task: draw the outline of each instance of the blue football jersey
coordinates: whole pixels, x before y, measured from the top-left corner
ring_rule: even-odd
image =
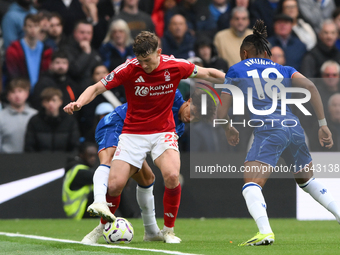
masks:
[[[173,114],[176,127],[176,132],[179,137],[184,133],[185,126],[183,122],[179,120],[178,115],[180,107],[182,106],[185,101],[184,100],[180,91],[177,88],[175,95],[174,103],[172,109]]]
[[[277,107],[273,113],[265,115],[259,115],[255,114],[250,111],[250,119],[255,120],[262,120],[265,125],[258,127],[256,131],[273,128],[278,128],[281,126],[280,122],[285,119],[294,119],[299,123],[297,118],[291,111],[288,104],[286,108],[286,115],[281,115],[281,105],[280,90],[284,87],[291,87],[292,85],[291,80],[292,76],[297,70],[292,67],[286,66],[282,66],[268,59],[262,58],[251,58],[242,61],[230,67],[226,75],[224,83],[236,86],[243,92],[244,97],[244,101],[249,111],[248,96],[249,88],[251,88],[252,98],[249,100],[252,102],[252,106],[257,110],[267,110],[271,108],[273,104],[273,88],[276,87],[278,94]],[[232,94],[230,95],[236,96],[228,89],[223,89],[222,92]],[[287,92],[286,99],[291,98],[291,94]],[[255,121],[251,125],[259,125]],[[275,119],[275,123],[271,120]]]

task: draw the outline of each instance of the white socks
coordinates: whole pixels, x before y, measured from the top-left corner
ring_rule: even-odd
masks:
[[[308,193],[318,202],[333,214],[336,218],[339,223],[340,219],[340,211],[338,206],[335,202],[333,196],[332,196],[324,185],[313,178],[312,178],[305,183],[301,184],[299,184],[299,187],[303,189],[304,191]]]
[[[262,192],[262,188],[258,184],[251,182],[247,182],[249,183],[244,184],[242,193],[246,202],[247,207],[249,212],[255,221],[258,227],[261,234],[265,234],[272,233],[272,230],[270,226],[266,210],[266,205]]]
[[[108,183],[110,168],[110,166],[102,164],[96,169],[96,170],[93,177],[93,181],[94,189],[93,188],[94,196],[94,201],[95,203],[102,202],[106,202],[106,195],[108,187]]]
[[[154,235],[158,233],[159,229],[156,221],[155,214],[155,210],[154,199],[153,190],[154,184],[153,184],[149,187],[142,187],[138,185],[137,184],[136,193],[137,201],[139,206],[141,210],[141,214],[146,233],[150,235]]]

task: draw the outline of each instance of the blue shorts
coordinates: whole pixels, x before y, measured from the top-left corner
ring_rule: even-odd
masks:
[[[307,146],[305,142],[305,137],[304,132],[301,126],[299,125],[293,127],[284,127],[281,129],[274,129],[263,131],[255,132],[254,136],[254,140],[252,146],[247,155],[245,162],[250,161],[257,161],[265,163],[275,167],[280,157],[281,156],[285,161],[288,167],[294,172],[298,172],[310,163],[313,162]]]
[[[95,133],[95,139],[98,145],[98,153],[102,150],[111,147],[117,147],[119,139],[120,134],[121,135],[123,127],[124,121],[116,112],[108,113],[105,117],[100,120],[97,126]]]

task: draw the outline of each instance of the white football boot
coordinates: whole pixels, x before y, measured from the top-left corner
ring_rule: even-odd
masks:
[[[164,226],[163,231],[162,229],[162,233],[164,237],[164,242],[167,243],[180,243],[181,241],[181,239],[179,237],[175,236],[174,229],[175,228],[169,228]]]
[[[154,241],[164,241],[164,237],[162,232],[160,230],[155,234],[149,234],[146,232],[145,231],[143,241],[147,242]]]
[[[89,207],[88,205],[87,212],[92,216],[99,216],[101,217],[108,222],[113,222],[117,219],[116,218],[111,212],[109,208],[109,206],[113,206],[111,205],[113,204],[104,202],[100,202],[98,203],[92,203]]]

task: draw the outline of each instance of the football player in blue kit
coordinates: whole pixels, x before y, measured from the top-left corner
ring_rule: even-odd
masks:
[[[98,185],[107,185],[111,162],[119,140],[119,137],[122,132],[124,121],[128,106],[126,102],[101,119],[97,126],[95,134],[95,138],[98,145],[98,154],[100,161],[100,166],[96,169],[93,180],[94,186],[94,196],[98,195],[99,192]],[[138,204],[141,209],[141,213],[145,229],[144,241],[164,241],[163,236],[157,224],[155,216],[155,210],[153,188],[155,177],[149,165],[144,161],[141,169],[131,177],[137,182],[136,195]],[[180,138],[184,132],[185,123],[196,121],[200,116],[198,115],[200,104],[200,100],[202,91],[198,89],[194,91],[191,97],[188,101],[184,100],[179,90],[177,88],[172,109],[176,128],[176,133]],[[103,232],[104,227],[107,221],[101,217],[99,225],[83,238],[82,243],[93,244],[97,243]],[[207,107],[213,112],[217,109],[212,100],[209,100]],[[107,203],[110,203],[110,196],[106,194]]]
[[[246,100],[250,114],[251,124],[255,126],[253,142],[244,163],[244,183],[242,191],[249,212],[257,224],[259,231],[255,236],[238,245],[241,246],[264,245],[273,244],[275,238],[269,222],[266,210],[266,203],[262,193],[262,188],[265,184],[271,172],[275,167],[280,156],[284,159],[287,165],[293,169],[295,179],[298,185],[335,216],[340,224],[340,209],[325,186],[313,177],[312,165],[312,159],[306,144],[303,130],[298,119],[287,106],[285,115],[283,110],[288,101],[284,102],[285,98],[290,98],[290,92],[297,88],[311,95],[310,100],[319,121],[318,139],[321,145],[331,149],[333,144],[332,135],[327,126],[320,94],[313,83],[293,68],[288,66],[282,66],[270,60],[271,54],[268,44],[266,28],[262,20],[257,20],[253,28],[253,33],[244,39],[240,48],[241,61],[231,67],[226,75],[224,86],[233,85],[223,89],[221,97],[222,105],[218,109],[217,115],[219,119],[225,119],[229,120],[224,126],[228,142],[235,147],[239,141],[239,132],[230,124],[228,113],[230,105],[241,98],[241,90],[243,94],[241,101]],[[328,192],[319,192],[325,190]],[[271,106],[275,105],[276,109]]]

